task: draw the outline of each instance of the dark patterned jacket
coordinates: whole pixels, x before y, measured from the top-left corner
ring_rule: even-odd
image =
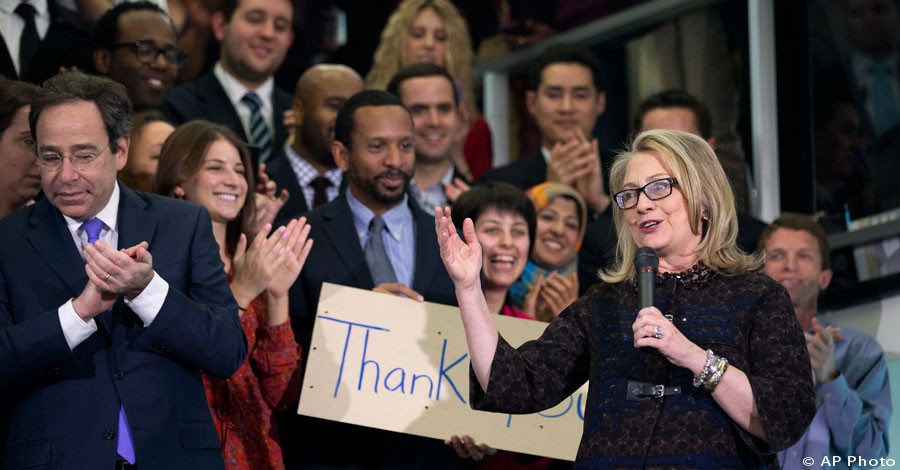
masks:
[[[491,370],[488,394],[484,394],[473,375],[471,393],[472,405],[475,409],[515,413],[531,413],[552,407],[590,379],[583,432],[575,467],[590,468],[778,468],[774,453],[791,445],[802,435],[815,413],[814,391],[805,340],[785,288],[760,273],[728,277],[707,271],[710,276],[692,280],[683,275],[659,275],[655,305],[676,324],[682,334],[703,349],[711,349],[748,376],[761,424],[768,442],[764,442],[739,427],[704,389],[692,387],[693,375],[689,370],[672,365],[653,348],[634,348],[632,327],[638,308],[638,295],[632,283],[597,284],[553,321],[539,339],[524,344],[517,351],[501,338]],[[626,396],[629,381],[680,388],[677,394],[637,401]]]

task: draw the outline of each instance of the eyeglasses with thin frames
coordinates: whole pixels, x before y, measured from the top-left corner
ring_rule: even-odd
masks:
[[[81,171],[85,171],[89,169],[92,162],[98,158],[111,144],[107,143],[107,145],[97,151],[81,150],[77,151],[67,157],[56,152],[49,151],[38,154],[37,159],[38,164],[44,169],[48,171],[54,171],[58,170],[62,167],[64,158],[68,158],[73,167],[77,170]]]
[[[670,177],[649,182],[641,188],[627,189],[618,192],[614,195],[614,199],[618,207],[623,210],[631,208],[637,205],[641,193],[645,194],[649,200],[658,200],[666,197],[672,194],[673,186],[678,184],[677,179]]]
[[[135,42],[125,43],[118,43],[111,46],[114,48],[128,47],[132,49],[136,59],[143,64],[148,65],[152,65],[157,59],[162,54],[168,64],[178,70],[182,66],[187,54],[173,46],[158,47],[154,41],[150,40],[140,40]]]

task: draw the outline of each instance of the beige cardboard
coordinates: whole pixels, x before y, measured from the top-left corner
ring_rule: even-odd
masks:
[[[586,385],[559,405],[541,414],[513,415],[475,411],[469,407],[469,363],[463,327],[457,308],[326,283],[322,288],[298,413],[310,416],[444,440],[453,434],[466,434],[495,448],[570,460],[575,458],[583,426],[583,410],[587,389]],[[503,337],[515,346],[539,336],[546,324],[539,322],[499,316],[494,319]]]

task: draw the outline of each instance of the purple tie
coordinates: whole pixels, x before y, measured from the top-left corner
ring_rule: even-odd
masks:
[[[87,236],[89,244],[93,244],[99,239],[102,229],[104,225],[102,221],[98,218],[94,217],[84,222],[81,227]]]
[[[135,455],[130,430],[124,408],[124,406],[120,406],[120,410],[118,422],[118,428],[117,451],[119,455],[131,464],[135,463]],[[95,243],[99,238],[104,225],[102,221],[96,217],[84,222],[81,227],[87,236],[89,245]]]

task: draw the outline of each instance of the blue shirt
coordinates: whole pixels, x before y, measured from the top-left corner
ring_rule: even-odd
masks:
[[[399,282],[411,287],[413,282],[414,274],[416,241],[415,236],[415,226],[412,211],[408,204],[408,196],[404,195],[402,202],[396,206],[382,214],[387,228],[388,236],[383,237],[386,252]],[[346,193],[354,224],[361,246],[364,250],[369,234],[369,225],[375,214],[360,202],[354,198],[351,191],[347,189]]]
[[[874,339],[867,335],[851,328],[841,327],[842,339],[835,342],[834,360],[840,375],[832,381],[817,385],[816,392],[817,412],[811,424],[800,440],[786,450],[779,452],[778,456],[784,470],[803,470],[825,468],[860,468],[859,463],[849,462],[850,456],[874,459],[887,456],[888,446],[888,429],[892,408],[888,373],[882,349]],[[804,459],[811,459],[812,465],[804,465]],[[834,463],[834,457],[841,457],[841,461]],[[822,465],[825,456],[831,460]]]

